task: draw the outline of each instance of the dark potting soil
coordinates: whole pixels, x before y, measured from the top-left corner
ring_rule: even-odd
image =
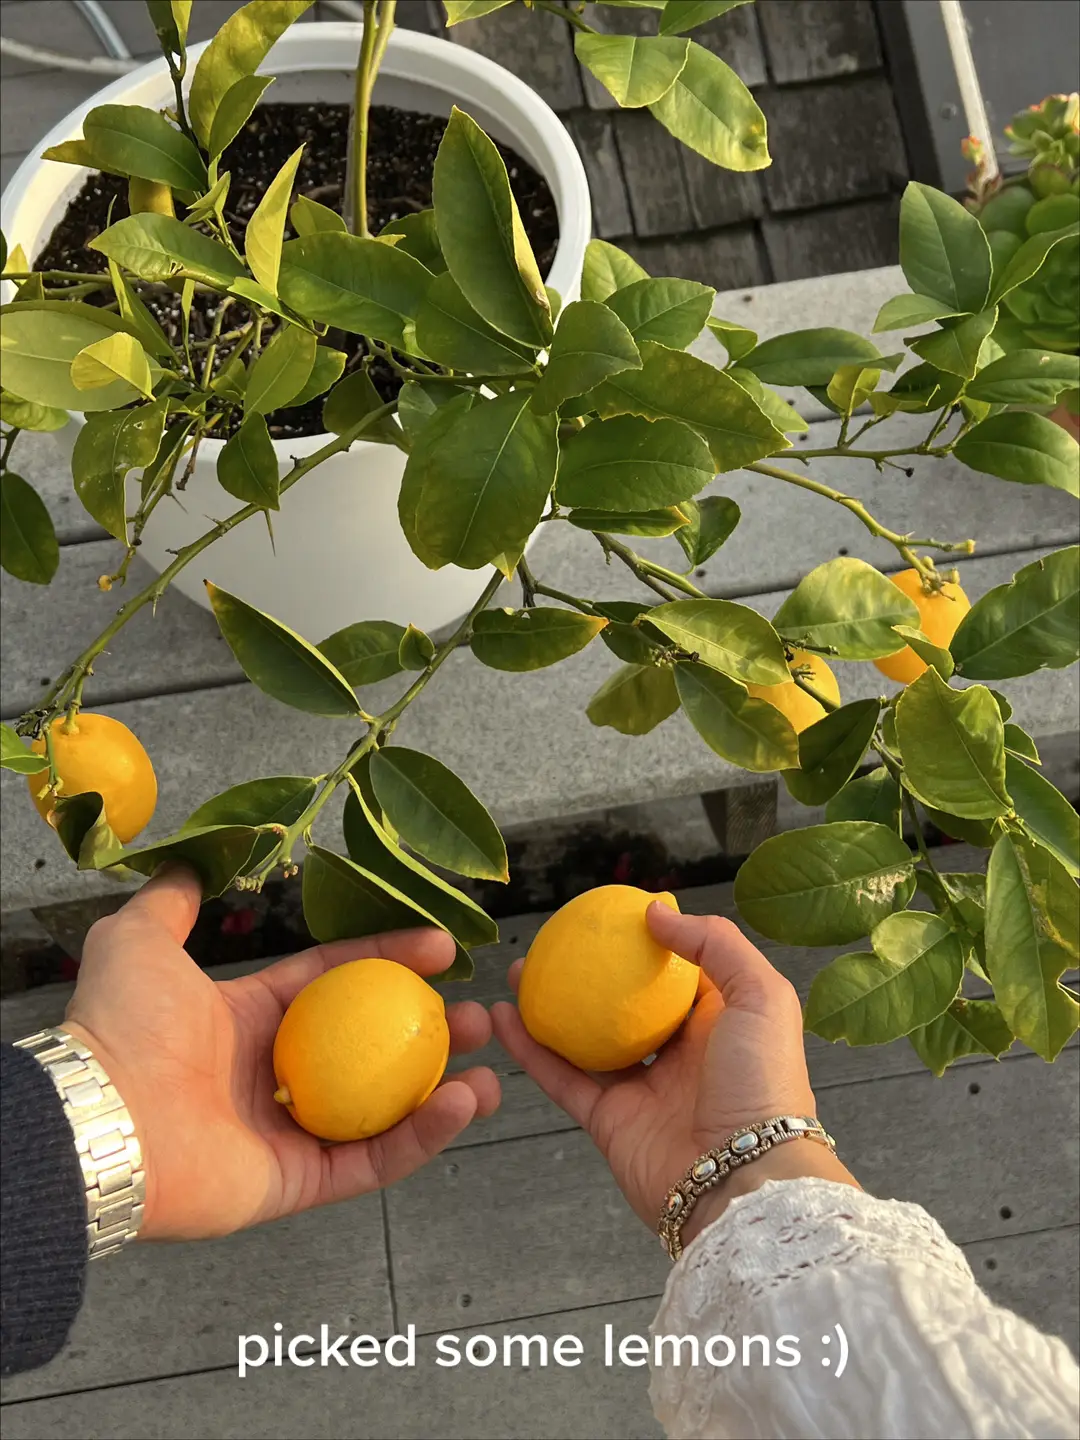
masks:
[[[303,195],[341,213],[344,197],[349,109],[348,105],[279,103],[260,106],[235,141],[225,151],[218,170],[231,172],[231,182],[225,214],[232,238],[242,254],[245,226],[273,178],[298,145],[304,144],[293,195]],[[368,179],[369,228],[376,234],[392,220],[431,206],[433,164],[446,123],[444,118],[376,105],[370,116]],[[89,177],[70,205],[35,263],[35,269],[98,272],[107,269],[104,257],[86,246],[103,230],[128,214],[126,179],[100,174]],[[558,240],[558,219],[554,200],[545,179],[510,147],[498,144],[515,198],[542,275],[549,272]],[[268,417],[270,433],[278,438],[322,433],[323,396],[304,406]],[[164,288],[143,298],[172,342],[180,343],[180,296]],[[195,296],[191,316],[191,339],[207,339],[220,297],[206,292]],[[346,374],[355,368],[367,353],[362,338],[343,332],[331,332],[328,341],[348,355]],[[384,360],[377,360],[369,373],[384,401],[395,398],[401,382]],[[103,291],[87,296],[91,303],[108,304],[111,293]],[[221,347],[216,369],[228,362],[229,348]],[[263,333],[264,344],[274,331],[268,324]],[[295,237],[287,224],[286,240]]]

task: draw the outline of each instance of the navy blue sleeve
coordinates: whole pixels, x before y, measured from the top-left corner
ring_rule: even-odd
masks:
[[[48,1075],[32,1056],[8,1044],[0,1047],[0,1321],[0,1371],[6,1376],[47,1363],[62,1348],[81,1303],[87,1259],[85,1191],[72,1133],[60,1099]]]

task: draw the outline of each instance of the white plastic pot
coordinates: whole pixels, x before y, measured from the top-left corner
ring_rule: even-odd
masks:
[[[237,594],[317,642],[343,626],[363,619],[386,618],[434,631],[463,615],[483,585],[479,573],[451,567],[430,571],[411,553],[398,524],[397,497],[406,457],[396,447],[360,441],[316,469],[283,496],[280,516],[274,516],[275,555],[264,524],[254,518],[215,543],[172,583],[205,606],[205,578]],[[494,138],[513,147],[546,178],[555,199],[561,232],[548,282],[568,302],[577,296],[591,219],[589,190],[581,161],[564,125],[536,93],[507,70],[462,46],[399,28],[393,33],[374,93],[375,102],[447,117],[457,103]],[[39,254],[89,172],[37,158],[45,148],[80,135],[85,114],[98,103],[130,103],[159,108],[171,102],[173,88],[163,59],[144,66],[103,89],[59,123],[18,169],[3,194],[0,223],[11,245],[21,244],[29,257]],[[271,101],[348,103],[361,35],[359,24],[334,23],[294,25],[274,46],[261,70],[279,77],[267,95]],[[179,503],[164,502],[155,508],[139,553],[160,570],[174,551],[206,530],[208,517],[219,518],[236,506],[216,483],[216,464],[223,442],[207,440],[200,447],[195,470]],[[294,458],[316,452],[330,437],[324,435],[274,442],[283,475]],[[56,434],[61,443],[73,447],[83,417],[74,414],[73,423]],[[204,46],[190,50],[193,62]]]

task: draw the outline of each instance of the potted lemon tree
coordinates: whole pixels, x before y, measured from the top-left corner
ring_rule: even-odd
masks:
[[[1078,383],[1077,358],[1007,324],[1011,299],[1078,243],[1076,222],[1030,234],[997,258],[978,219],[950,196],[913,183],[902,198],[899,253],[910,290],[884,305],[875,330],[896,338],[888,349],[839,327],[796,331],[766,340],[713,311],[709,286],[649,275],[617,247],[595,240],[585,249],[579,298],[565,300],[544,284],[497,146],[466,110],[453,109],[435,157],[432,207],[374,237],[311,204],[295,206],[288,166],[267,189],[238,246],[222,216],[212,133],[223,111],[246,106],[271,41],[258,24],[304,5],[248,5],[200,55],[185,94],[184,2],[154,5],[176,91],[167,113],[109,118],[123,134],[141,127],[187,166],[183,185],[141,158],[130,177],[137,208],[91,241],[109,263],[106,277],[7,267],[18,294],[0,312],[4,351],[4,564],[24,580],[47,584],[57,564],[44,505],[11,466],[20,429],[59,425],[70,407],[87,415],[73,461],[75,489],[98,514],[107,496],[123,558],[184,477],[204,437],[224,430],[215,479],[235,508],[185,544],[68,666],[38,704],[3,731],[3,765],[26,774],[32,796],[79,867],[148,874],[171,856],[195,867],[209,896],[301,870],[306,920],[321,941],[425,922],[449,931],[459,947],[454,977],[471,974],[470,950],[497,937],[494,921],[444,874],[506,880],[506,846],[481,801],[437,758],[393,743],[396,723],[458,647],[499,671],[537,671],[599,643],[621,662],[587,707],[594,725],[641,735],[680,711],[706,747],[752,774],[778,774],[798,801],[826,808],[826,822],[769,838],[741,866],[734,893],[744,919],[764,936],[801,945],[867,945],[824,966],[811,991],[805,1023],[822,1036],[861,1046],[906,1037],[936,1072],[966,1053],[1001,1054],[1017,1038],[1051,1061],[1077,1027],[1077,1002],[1060,978],[1078,958],[1078,830],[1074,809],[1038,772],[1035,742],[1009,717],[1008,679],[1077,662],[1078,548],[1038,559],[970,607],[947,557],[972,552],[974,537],[902,535],[813,473],[817,457],[852,457],[900,467],[909,456],[959,459],[977,483],[1047,485],[1078,494],[1078,444],[1047,416]],[[372,438],[404,455],[395,515],[411,556],[428,571],[472,573],[473,594],[462,618],[438,644],[421,626],[359,616],[330,635],[303,634],[245,594],[210,583],[206,599],[247,678],[286,707],[356,722],[356,740],[319,775],[250,777],[204,804],[173,835],[138,843],[152,803],[152,776],[140,739],[103,730],[81,709],[84,680],[122,626],[237,529],[267,529],[287,496],[318,485],[318,469]],[[660,4],[655,37],[596,37],[573,11],[582,62],[719,164],[753,169],[768,163],[764,116],[724,64],[682,32],[727,6]],[[845,508],[898,555],[895,579],[850,556],[824,560],[795,587],[771,621],[748,606],[701,593],[690,574],[738,532],[739,508],[724,494],[701,496],[715,476],[740,469]],[[529,538],[545,524],[576,526],[634,583],[637,598],[613,602],[549,585],[528,560]],[[163,333],[148,301],[162,285],[189,307],[197,293],[229,301],[241,332],[225,366],[215,358],[222,332],[199,352]],[[326,436],[282,470],[265,417],[320,397]],[[784,459],[806,422],[776,387],[803,387],[839,417],[836,445]],[[921,840],[924,819],[989,851],[987,875],[941,872]],[[386,400],[365,366],[339,380],[337,335],[361,334],[401,381]],[[872,663],[903,688],[844,704],[830,660]],[[394,13],[385,0],[366,8],[358,117]],[[898,411],[924,418],[924,433],[902,446],[875,446],[874,428]],[[318,844],[314,824],[339,789],[346,793],[339,845]],[[685,573],[649,558],[648,537],[675,534],[688,560]],[[398,696],[375,714],[364,687],[398,674]],[[687,352],[706,327],[727,352],[720,366]],[[520,604],[493,605],[507,580],[520,585]],[[87,287],[107,284],[107,306],[87,304]],[[497,7],[448,4],[452,20]]]

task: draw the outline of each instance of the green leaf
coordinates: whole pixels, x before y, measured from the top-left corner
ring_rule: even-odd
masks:
[[[387,881],[346,857],[317,845],[309,845],[302,871],[302,897],[305,922],[314,938],[322,943],[425,925],[438,925],[433,916]]]
[[[157,36],[164,52],[177,56],[183,56],[186,44],[192,0],[147,0],[147,8]]]
[[[469,304],[452,276],[445,271],[434,278],[417,312],[415,326],[416,346],[430,359],[446,367],[465,373],[488,374],[516,374],[532,368],[534,355],[527,347],[519,346],[487,323]]]
[[[114,261],[108,260],[108,266],[120,316],[128,332],[135,336],[149,354],[165,360],[167,364],[173,364],[173,348],[158,322],[121,273]]]
[[[897,633],[925,664],[936,669],[943,679],[948,680],[954,672],[955,665],[950,651],[933,643],[918,629],[904,625],[894,626]]]
[[[671,88],[649,107],[653,115],[675,138],[721,167],[736,171],[761,170],[772,162],[768,150],[765,117],[739,76],[719,57],[691,40],[686,62]]]
[[[1080,497],[1080,446],[1063,428],[1042,415],[1021,411],[1010,411],[991,416],[974,427],[956,443],[953,454],[965,464],[977,471],[1022,484],[1040,484],[1064,490],[1071,495]]]
[[[975,376],[984,343],[992,332],[997,320],[997,310],[992,308],[959,320],[952,325],[910,342],[911,350],[939,369],[969,380]]]
[[[916,606],[886,577],[865,562],[852,557],[841,557],[824,563],[809,573],[782,604],[773,621],[774,627],[797,644],[832,649],[840,659],[866,660],[894,653],[904,647],[894,627],[903,624],[917,629],[920,620]]]
[[[960,313],[973,313],[983,310],[989,300],[992,266],[990,248],[982,227],[974,216],[950,196],[923,184],[911,181],[905,189],[901,205],[900,234],[900,261],[905,277],[913,291],[950,306]]]
[[[404,627],[393,621],[360,621],[336,632],[321,643],[317,648],[340,672],[351,686],[357,687],[371,684],[399,673],[402,668],[399,656],[401,644],[406,632]]]
[[[443,0],[447,18],[446,23],[448,28],[464,21],[481,17],[501,8],[510,3],[510,0]]]
[[[71,362],[71,377],[74,384],[80,391],[101,389],[112,385],[119,379],[147,398],[152,398],[152,381],[149,363],[145,351],[135,338],[124,332],[117,332],[92,343],[78,353]]]
[[[707,328],[727,351],[730,362],[737,362],[754,349],[758,342],[757,332],[732,322],[713,317],[706,321]]]
[[[565,518],[574,526],[595,533],[627,534],[641,537],[658,538],[672,534],[687,523],[685,514],[679,507],[671,506],[659,509],[638,511],[617,511],[580,508],[572,510]]]
[[[483,805],[454,773],[431,756],[395,745],[378,751],[372,757],[370,767],[371,783],[381,808],[407,844],[430,862],[470,877],[505,882],[509,878],[505,845],[500,832]]]
[[[275,776],[249,780],[229,788],[200,805],[182,825],[181,831],[221,825],[237,825],[253,827],[275,824],[287,827],[297,821],[315,796],[319,785],[312,777],[296,776]]]
[[[865,699],[844,705],[803,730],[798,737],[799,769],[785,771],[784,779],[790,793],[804,805],[820,805],[831,799],[850,780],[861,763],[875,731],[881,703],[875,699]]]
[[[574,35],[575,58],[609,91],[621,108],[641,108],[659,100],[671,87],[687,63],[690,41],[625,34],[604,34],[579,30]]]
[[[263,414],[257,412],[247,416],[241,426],[228,440],[219,454],[216,470],[219,484],[231,495],[247,504],[253,504],[268,510],[279,510],[280,475],[276,456]]]
[[[397,417],[410,441],[415,441],[430,419],[442,405],[461,396],[461,392],[450,386],[436,384],[426,385],[408,380],[399,391]]]
[[[895,706],[896,734],[905,769],[905,784],[921,802],[962,818],[989,819],[1008,814],[1012,807],[1006,786],[1003,726],[997,705],[986,686],[977,685],[963,691],[950,688],[932,667],[906,688]]]
[[[367,415],[383,406],[384,402],[366,371],[357,370],[345,376],[331,390],[323,408],[323,423],[327,431],[340,435],[348,431]],[[401,434],[391,415],[389,413],[362,433],[363,440],[380,443],[396,443]]]
[[[454,106],[436,157],[433,178],[434,209],[439,242],[449,270],[471,306],[498,331],[536,349],[549,343],[552,333],[550,306],[498,150],[473,119]]]
[[[214,119],[228,92],[242,78],[253,75],[279,37],[311,4],[313,0],[252,0],[227,19],[199,58],[193,77],[188,98],[188,114],[194,132],[204,147],[208,147]]]
[[[912,293],[894,297],[883,304],[873,325],[873,333],[904,329],[956,316],[957,310],[948,303],[936,300],[926,295]]]
[[[297,325],[283,325],[260,354],[250,370],[244,394],[245,419],[255,414],[265,415],[292,403],[307,385],[314,366],[317,349],[317,339],[313,333]]]
[[[211,583],[206,582],[211,607],[226,642],[248,679],[271,697],[299,710],[332,718],[357,716],[361,712],[353,691],[341,673],[314,647],[286,626]]]
[[[1006,754],[1006,784],[1015,809],[1028,836],[1054,856],[1074,878],[1080,877],[1080,820],[1074,807],[1050,782],[1019,759]]]
[[[958,669],[967,678],[979,680],[1007,678],[1032,673],[1042,668],[1064,668],[1080,658],[1080,546],[1070,546],[1039,559],[1019,570],[1008,583],[994,588],[976,602],[959,626],[949,646]]]
[[[206,169],[199,152],[189,139],[158,111],[131,104],[98,106],[90,110],[83,122],[84,138],[43,151],[43,158],[80,164],[115,175],[134,177],[184,190],[199,191],[205,188],[207,181]]]
[[[539,415],[555,411],[565,400],[591,390],[609,376],[632,369],[639,370],[642,363],[637,346],[628,329],[608,305],[592,301],[577,301],[566,307],[560,317],[550,349],[548,362],[541,379],[532,396],[531,406]]]
[[[808,424],[793,407],[789,405],[774,391],[764,385],[754,373],[740,366],[729,365],[725,373],[747,392],[758,407],[777,429],[783,433],[805,433],[809,428]]]
[[[942,833],[956,840],[960,840],[980,848],[989,848],[993,845],[995,837],[994,828],[990,822],[960,818],[929,806],[924,806],[927,817]]]
[[[224,245],[198,232],[171,216],[150,212],[142,212],[116,222],[89,243],[89,248],[101,253],[140,278],[152,281],[165,281],[181,276],[225,288],[245,274],[243,265]]]
[[[387,223],[380,232],[380,239],[398,235],[397,248],[411,255],[434,274],[446,273],[447,266],[439,244],[434,209],[428,208],[420,211],[407,213]]]
[[[604,301],[624,324],[636,342],[654,341],[673,349],[682,350],[699,335],[708,318],[716,292],[712,288],[690,280],[663,278],[641,280],[613,292]]]
[[[237,877],[245,871],[259,836],[253,828],[239,824],[184,830],[169,838],[144,847],[134,847],[109,853],[104,862],[108,866],[120,864],[149,877],[166,861],[182,862],[195,870],[199,878],[204,899],[215,898],[230,888]]]
[[[867,774],[851,780],[827,802],[826,821],[863,820],[886,826],[895,833],[901,833],[901,795],[898,783],[884,766],[879,766]]]
[[[572,610],[552,607],[534,607],[519,611],[496,609],[482,612],[474,619],[470,645],[473,653],[481,663],[499,670],[517,672],[537,670],[559,662],[583,649],[608,623],[605,619],[583,614]]]
[[[1011,1048],[1014,1037],[998,1006],[991,1000],[969,1000],[961,997],[956,999],[942,1015],[929,1024],[918,1028],[908,1035],[909,1041],[924,1064],[939,1077],[943,1075],[947,1067],[962,1057],[975,1054],[989,1055],[996,1059]]]
[[[346,354],[327,345],[319,344],[316,349],[314,362],[307,382],[289,403],[294,408],[304,405],[328,391],[341,377],[347,358]]]
[[[751,371],[768,384],[826,386],[840,366],[881,362],[884,358],[870,341],[850,331],[832,328],[817,328],[790,332],[765,341],[739,358],[740,367]]]
[[[659,605],[649,612],[649,621],[683,651],[691,653],[704,664],[735,679],[766,686],[788,682],[790,678],[782,642],[770,623],[750,607],[720,599],[688,599]]]
[[[405,323],[415,317],[431,281],[430,272],[411,256],[377,240],[323,230],[283,245],[277,291],[285,304],[306,318],[405,348]]]
[[[49,512],[34,488],[14,471],[4,470],[0,476],[0,564],[9,574],[28,583],[47,585],[57,570],[59,562],[59,548]]]
[[[496,562],[510,575],[540,517],[555,478],[558,455],[556,415],[537,416],[528,405],[529,393],[516,391],[450,416],[438,427],[433,420],[421,434],[407,460],[398,509],[405,534],[416,555],[433,570],[450,563],[472,570]],[[446,405],[440,413],[440,421],[452,407]]]
[[[91,790],[74,795],[57,797],[54,810],[54,823],[59,838],[69,856],[77,865],[80,870],[100,868],[111,864],[123,847],[108,823],[101,795]]]
[[[98,390],[80,391],[71,380],[71,365],[76,356],[89,345],[125,329],[123,320],[106,310],[72,301],[18,301],[0,308],[0,354],[2,358],[4,387],[16,395],[56,409],[92,412],[115,409],[138,399],[138,391],[126,382],[117,381]]]
[[[956,997],[963,976],[964,962],[960,940],[944,920],[935,915],[907,912],[886,917],[873,931],[874,954],[841,955],[815,976],[805,1009],[805,1028],[829,1041],[845,1040],[851,1046],[889,1043],[938,1018]]]
[[[787,769],[798,760],[798,740],[794,729],[786,717],[767,701],[750,696],[744,685],[703,664],[682,661],[675,669],[675,682],[680,704],[687,718],[706,744],[721,757],[750,771],[760,773]]]
[[[581,284],[581,295],[584,300],[605,301],[616,291],[649,278],[647,271],[621,249],[604,240],[591,240],[586,249]]]
[[[982,369],[966,390],[967,397],[995,403],[1042,406],[1054,405],[1063,391],[1080,384],[1080,357],[1043,350],[1024,348],[1009,353]]]
[[[435,655],[435,645],[427,634],[410,623],[406,626],[399,644],[398,657],[401,667],[406,670],[419,671],[426,668]]]
[[[293,201],[288,214],[292,226],[298,237],[303,238],[323,232],[348,233],[348,228],[341,215],[329,208],[302,195],[297,195]]]
[[[785,832],[765,840],[743,864],[735,879],[734,897],[742,917],[761,934],[783,943],[799,945],[835,945],[848,943],[870,933],[887,916],[906,907],[914,891],[914,861],[908,846],[895,831],[881,824],[861,821],[843,821]]]
[[[676,0],[675,4],[664,4],[658,30],[661,35],[680,33],[706,23],[743,4],[750,3],[750,0]]]
[[[1004,728],[1004,737],[1006,752],[1014,754],[1036,765],[1041,765],[1041,761],[1036,744],[1030,735],[1017,725],[1005,723]],[[995,700],[999,699],[995,692],[990,692],[995,694]]]
[[[1080,225],[1072,224],[1059,230],[1033,236],[1025,241],[1008,261],[1000,275],[995,278],[991,298],[992,303],[997,303],[1037,274],[1054,248],[1060,243],[1080,234]]]
[[[732,377],[690,354],[645,341],[641,347],[642,370],[626,371],[600,385],[590,397],[602,416],[632,413],[655,419],[680,420],[699,433],[710,448],[717,471],[733,470],[788,447],[790,443]]]
[[[994,846],[987,871],[986,966],[1000,1010],[1013,1033],[1045,1060],[1052,1061],[1077,1028],[1079,1009],[1076,999],[1059,983],[1061,975],[1080,961],[1080,924],[1078,920],[1077,887],[1065,869],[1047,850],[1017,836],[1002,835]]]
[[[163,398],[148,405],[89,417],[76,438],[71,463],[75,491],[87,512],[116,539],[127,542],[126,476],[133,469],[149,466],[157,455],[161,443],[168,401]]]
[[[0,725],[0,767],[21,774],[32,775],[48,770],[48,760],[44,754],[38,755],[27,748],[13,729],[6,725]]]
[[[280,169],[265,191],[245,230],[245,256],[255,280],[273,294],[277,293],[286,218],[298,166],[304,149],[302,144],[292,154]]]
[[[65,410],[23,400],[5,391],[0,393],[0,422],[18,429],[45,433],[55,431],[64,427],[70,418]]]
[[[827,398],[840,414],[849,416],[866,401],[876,388],[881,376],[881,368],[865,366],[861,362],[851,365],[841,366],[830,381],[826,389]]]
[[[923,413],[953,404],[964,387],[960,377],[949,375],[926,363],[922,363],[901,374],[888,392],[872,394],[869,398],[872,409],[879,415],[891,414],[897,411],[908,413]]]
[[[207,152],[212,160],[216,161],[239,134],[251,116],[263,93],[274,80],[274,76],[244,75],[224,94],[213,120],[207,144]]]
[[[196,221],[211,221],[216,217],[219,222],[224,222],[224,212],[231,184],[231,172],[224,172],[213,185],[189,205],[185,219],[189,225]]]
[[[595,726],[611,728],[624,735],[642,735],[649,732],[675,712],[680,703],[672,669],[639,664],[626,664],[610,676],[593,695],[586,709],[586,715]]]
[[[592,422],[565,443],[560,456],[556,487],[556,498],[564,505],[616,510],[651,509],[678,504],[700,491],[714,477],[710,451],[697,433],[678,421],[662,419],[653,421],[635,416],[625,415]]]
[[[699,501],[683,500],[679,502],[680,509],[688,515],[688,523],[675,532],[675,537],[684,551],[690,568],[702,565],[721,547],[734,531],[741,518],[741,511],[736,502],[725,496],[709,496]]]
[[[472,899],[435,874],[396,844],[383,828],[357,785],[346,798],[343,816],[344,837],[350,858],[371,875],[392,887],[397,893],[414,902],[462,945],[469,947],[492,943],[498,940],[498,927]]]
[[[935,872],[921,869],[917,874],[917,888],[929,896],[937,912],[947,917],[955,911],[971,935],[976,936],[983,933],[985,925],[986,874],[957,872]]]

